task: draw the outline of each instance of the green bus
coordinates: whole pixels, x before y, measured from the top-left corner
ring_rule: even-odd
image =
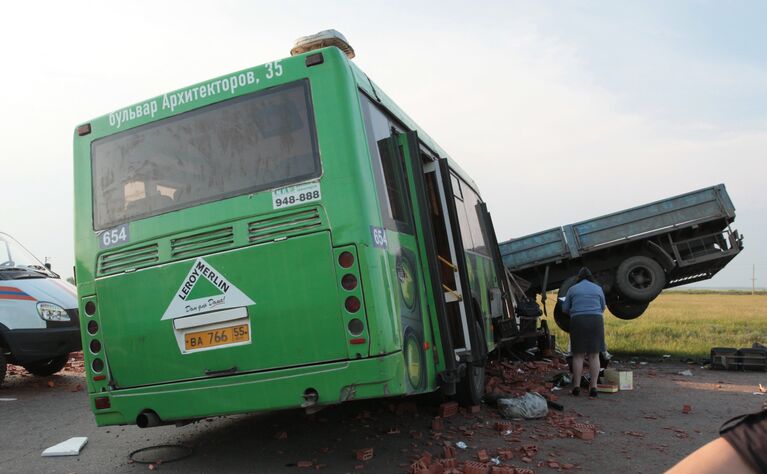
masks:
[[[440,390],[468,404],[478,404],[484,391],[484,363],[500,339],[495,322],[513,322],[492,224],[474,182],[350,60],[354,52],[341,35],[330,30],[284,59],[207,81],[129,106],[76,127],[74,140],[76,274],[89,400],[98,425],[133,424],[146,427],[219,415],[298,407],[310,410],[355,399],[401,396]]]

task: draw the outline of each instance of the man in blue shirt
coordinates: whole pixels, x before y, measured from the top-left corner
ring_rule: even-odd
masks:
[[[592,274],[588,268],[582,267],[578,274],[578,282],[567,290],[563,303],[563,312],[570,315],[570,331],[571,351],[573,359],[573,387],[572,394],[577,397],[580,393],[580,382],[582,374],[584,361],[587,355],[589,360],[590,384],[589,397],[597,397],[596,387],[600,369],[599,354],[605,350],[603,313],[606,306],[604,293],[602,289],[595,281]]]

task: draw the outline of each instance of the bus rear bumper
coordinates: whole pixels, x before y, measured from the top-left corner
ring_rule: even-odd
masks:
[[[154,411],[163,422],[191,420],[205,417],[301,407],[306,389],[314,389],[319,395],[317,406],[337,404],[349,400],[401,395],[406,392],[403,355],[399,352],[379,357],[323,364],[264,372],[156,385],[89,394],[89,401],[98,426],[135,424],[139,414],[147,410]],[[109,397],[109,408],[96,409],[95,399]]]

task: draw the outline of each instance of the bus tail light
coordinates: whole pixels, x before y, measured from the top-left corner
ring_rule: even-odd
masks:
[[[346,251],[340,254],[338,258],[339,264],[344,268],[351,268],[355,261],[354,255],[350,252]]]
[[[94,399],[94,402],[96,409],[106,409],[111,408],[111,403],[109,397],[98,397]]]
[[[338,265],[337,270],[339,290],[343,304],[342,314],[345,324],[349,355],[351,357],[362,358],[366,351],[362,346],[369,344],[367,329],[367,317],[365,310],[362,288],[363,284],[358,263],[358,255],[354,246],[350,245],[335,250],[336,261]]]
[[[345,302],[345,306],[346,310],[350,313],[355,313],[359,311],[361,306],[360,300],[355,296],[349,296]]]

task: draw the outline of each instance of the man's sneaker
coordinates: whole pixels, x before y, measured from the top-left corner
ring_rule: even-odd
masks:
[[[596,388],[592,387],[589,391],[589,397],[592,398],[596,398],[598,393]]]
[[[580,387],[574,387],[571,392],[573,396],[579,396],[580,394]]]

